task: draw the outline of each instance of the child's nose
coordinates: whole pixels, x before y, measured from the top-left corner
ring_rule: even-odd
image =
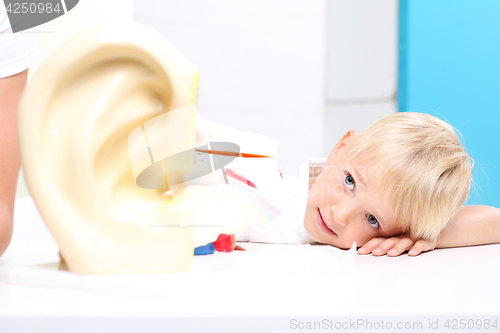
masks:
[[[343,227],[345,227],[349,222],[352,217],[353,211],[354,213],[353,207],[352,207],[348,205],[344,204],[342,205],[338,205],[334,206],[333,205],[331,209],[333,214],[334,220],[338,223]]]

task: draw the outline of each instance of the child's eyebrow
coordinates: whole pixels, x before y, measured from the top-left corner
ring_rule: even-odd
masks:
[[[358,170],[357,168],[353,166],[352,168],[354,172],[353,172],[356,179],[358,179],[358,183],[360,183],[362,185],[366,188],[366,183],[365,179],[362,175],[362,173],[358,172]]]

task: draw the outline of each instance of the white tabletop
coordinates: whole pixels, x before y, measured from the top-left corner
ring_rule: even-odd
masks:
[[[357,255],[353,250],[346,251],[324,246],[240,243],[247,250],[194,257],[191,271],[179,274],[118,276],[77,275],[60,268],[57,245],[43,223],[31,198],[16,199],[14,236],[9,249],[0,259],[0,332],[20,331],[25,332],[87,332],[109,332],[112,328],[121,332],[143,331],[148,332],[164,332],[173,327],[180,331],[206,332],[305,331],[309,326],[328,330],[344,325],[344,331],[370,331],[369,321],[374,331],[382,331],[377,326],[390,324],[394,330],[399,322],[403,332],[412,331],[408,323],[422,323],[418,332],[448,330],[444,326],[448,318],[449,330],[453,328],[453,320],[457,320],[456,328],[460,328],[460,318],[467,327],[458,331],[477,331],[477,324],[497,321],[499,328],[491,328],[485,331],[500,331],[500,269],[499,265],[500,245],[435,250],[416,257],[404,255],[394,258]],[[428,327],[438,320],[439,330]]]

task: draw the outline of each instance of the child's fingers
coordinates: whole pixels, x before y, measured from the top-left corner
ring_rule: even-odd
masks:
[[[403,238],[393,246],[393,248],[388,251],[387,254],[389,256],[397,256],[404,252],[405,251],[411,249],[414,243],[414,241],[409,238]]]
[[[376,256],[380,256],[384,255],[398,243],[399,243],[401,239],[396,237],[393,237],[386,240],[375,249],[372,250],[372,254]]]
[[[360,248],[358,251],[359,254],[368,254],[372,252],[372,250],[376,248],[387,239],[385,238],[373,238]]]
[[[418,240],[410,250],[408,254],[411,256],[415,256],[420,254],[421,252],[426,251],[429,249],[429,245],[427,241],[423,240]]]

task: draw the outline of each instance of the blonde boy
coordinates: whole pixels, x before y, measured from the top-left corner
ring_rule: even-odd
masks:
[[[436,248],[476,245],[500,242],[500,209],[484,206],[462,206],[468,195],[471,179],[471,161],[462,147],[453,129],[446,123],[432,116],[418,113],[404,112],[390,115],[379,120],[357,136],[352,129],[337,143],[326,160],[323,172],[318,175],[311,174],[309,194],[304,219],[304,226],[308,235],[317,242],[331,245],[341,248],[349,248],[353,242],[362,247],[357,251],[361,254],[367,254],[396,256],[407,250],[411,256]]]

